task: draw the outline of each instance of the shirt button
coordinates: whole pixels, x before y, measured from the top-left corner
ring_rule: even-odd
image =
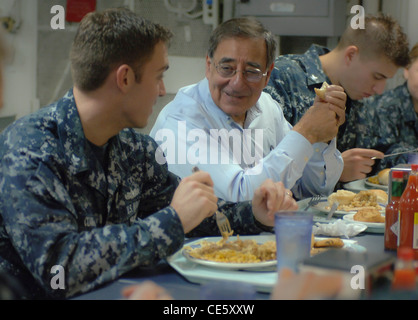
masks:
[[[320,151],[319,148],[316,148],[315,151],[316,152],[318,153]]]
[[[304,158],[305,162],[308,162],[310,160],[308,159],[310,158],[306,157]]]

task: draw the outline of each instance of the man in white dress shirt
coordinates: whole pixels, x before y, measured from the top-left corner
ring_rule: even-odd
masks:
[[[160,155],[156,155],[157,161],[168,162],[169,170],[182,177],[188,176],[194,166],[210,173],[214,182],[216,195],[230,201],[250,200],[255,190],[267,178],[283,182],[287,188],[291,189],[296,199],[302,199],[317,194],[327,195],[332,192],[344,167],[341,155],[337,148],[335,139],[339,127],[345,120],[345,110],[346,95],[340,86],[330,86],[327,90],[324,100],[317,98],[312,106],[301,120],[293,127],[286,121],[276,101],[262,91],[268,82],[274,63],[276,44],[274,36],[255,19],[245,17],[232,19],[223,23],[212,32],[206,62],[206,78],[196,84],[180,89],[174,100],[162,110],[150,134],[160,145]]]

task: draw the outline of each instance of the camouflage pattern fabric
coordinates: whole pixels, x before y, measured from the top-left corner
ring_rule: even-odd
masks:
[[[315,93],[314,88],[320,88],[323,82],[331,83],[329,79],[324,72],[319,57],[329,52],[328,49],[317,45],[313,45],[303,54],[297,54],[283,55],[277,58],[268,84],[265,89],[281,106],[287,120],[293,125],[297,123],[308,109],[312,106],[315,98]],[[370,116],[361,101],[354,101],[347,97],[346,110],[346,122],[340,127],[337,139],[337,149],[342,152],[356,147],[361,148],[370,148],[372,144],[368,132],[374,123],[370,121]]]
[[[376,148],[387,154],[397,153],[418,148],[418,116],[414,109],[413,102],[406,83],[397,87],[382,94],[364,100],[364,104],[370,114],[370,118],[373,119],[373,130],[369,131],[369,139]],[[403,164],[408,162],[408,154],[398,156],[388,157],[382,160],[379,165],[379,169],[394,167],[398,164]]]
[[[0,271],[9,273],[21,282],[29,293],[27,298],[65,298],[89,291],[122,275],[138,266],[151,266],[180,249],[184,241],[184,232],[179,218],[170,203],[180,179],[168,171],[167,167],[156,163],[154,156],[158,144],[148,136],[139,134],[132,129],[125,129],[108,141],[105,157],[105,165],[97,159],[90,144],[85,138],[71,89],[61,100],[32,114],[20,119],[6,129],[0,136]],[[258,233],[266,229],[254,221],[250,202],[229,203],[219,200],[219,207],[229,218],[235,233],[244,234]],[[189,236],[220,235],[213,216],[203,221]],[[53,289],[51,285],[52,268],[61,265],[65,273],[65,289]]]

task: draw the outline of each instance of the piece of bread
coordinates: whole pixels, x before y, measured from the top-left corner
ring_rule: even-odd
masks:
[[[330,195],[327,199],[330,206],[332,206],[334,202],[338,202],[340,206],[341,205],[346,205],[350,204],[353,199],[356,195],[356,193],[346,190],[344,190],[340,189]]]
[[[376,195],[377,199],[377,203],[382,204],[387,204],[388,202],[388,196],[387,192],[381,189],[371,189],[367,191],[369,191]]]
[[[314,88],[316,95],[323,100],[325,99],[325,95],[327,87],[329,87],[328,83],[326,82],[324,82],[321,87],[321,88],[317,89],[319,88]]]
[[[325,239],[317,240],[314,242],[314,247],[317,248],[329,247],[340,248],[344,246],[344,241],[339,238],[329,238]]]
[[[382,170],[378,173],[378,178],[379,184],[383,185],[388,186],[389,182],[389,174],[390,170],[391,169],[387,168]]]
[[[385,219],[377,209],[370,208],[368,209],[362,209],[358,210],[356,214],[354,214],[353,219],[356,221],[365,222],[384,223]]]

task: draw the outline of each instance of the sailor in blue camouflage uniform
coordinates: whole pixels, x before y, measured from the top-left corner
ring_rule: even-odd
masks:
[[[17,121],[0,134],[0,270],[16,277],[28,292],[27,298],[66,298],[94,289],[140,266],[151,266],[182,248],[185,236],[220,235],[213,214],[218,207],[227,215],[236,234],[251,234],[273,229],[273,213],[279,209],[294,209],[298,206],[281,184],[267,181],[255,193],[252,202],[228,203],[218,199],[214,194],[212,181],[207,173],[199,172],[182,180],[168,171],[167,166],[158,164],[155,157],[157,145],[149,136],[137,133],[133,128],[145,126],[157,97],[166,94],[162,76],[168,67],[167,47],[172,34],[163,27],[143,19],[126,9],[112,9],[87,15],[80,24],[71,53],[71,58],[74,87],[59,101]],[[64,272],[65,283],[53,282],[58,272]]]
[[[286,118],[291,124],[296,124],[300,120],[307,110],[312,104],[316,96],[314,88],[320,88],[324,82],[331,83],[330,79],[324,72],[319,57],[330,52],[328,48],[317,45],[313,45],[303,54],[293,54],[280,56],[275,62],[275,68],[270,79],[269,85],[266,87],[266,91],[283,106],[283,111]],[[348,96],[346,104],[346,122],[340,126],[338,137],[338,149],[343,151],[354,147],[357,143],[354,132],[346,132],[347,127],[353,128],[356,124],[363,123],[362,117],[356,115],[355,111],[362,102],[352,100]],[[299,84],[307,84],[306,86]]]
[[[368,140],[368,132],[373,124],[368,117],[367,111],[362,106],[362,99],[375,94],[383,93],[387,79],[393,77],[399,67],[405,67],[408,63],[408,42],[398,23],[389,16],[379,15],[365,17],[365,30],[355,30],[350,27],[347,28],[335,49],[331,50],[318,45],[313,45],[303,54],[291,54],[278,57],[275,62],[275,67],[265,90],[282,106],[285,117],[291,124],[295,124],[312,104],[315,98],[314,88],[320,88],[323,82],[342,86],[347,94],[346,113],[346,121],[339,129],[337,147],[342,153],[344,164],[344,169],[339,181],[344,182],[365,178],[370,173],[375,162],[372,157],[382,158],[384,153],[370,148],[371,144]]]
[[[373,130],[368,131],[369,139],[376,148],[388,154],[403,152],[416,149],[418,148],[418,43],[411,50],[410,55],[411,63],[408,67],[404,69],[404,75],[406,82],[393,89],[387,91],[381,95],[372,97],[365,100],[364,104],[369,112],[369,116],[374,122]],[[393,167],[399,164],[404,164],[409,162],[409,154],[403,154],[382,159],[378,166],[379,170]]]

